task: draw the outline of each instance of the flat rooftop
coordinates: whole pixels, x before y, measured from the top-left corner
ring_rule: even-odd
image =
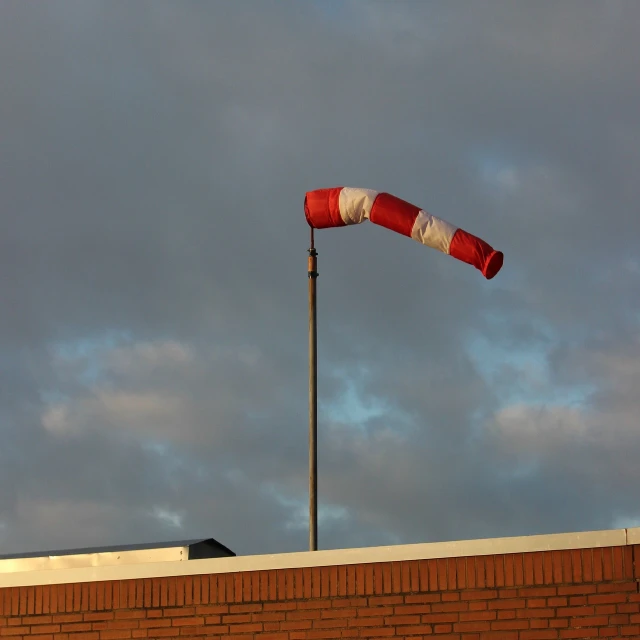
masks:
[[[532,552],[623,546],[640,544],[640,528],[623,529],[444,542],[302,552],[262,555],[206,558],[175,562],[163,561],[152,561],[122,564],[104,564],[96,566],[53,568],[18,571],[0,572],[0,588],[7,587],[62,584],[213,574],[374,563]]]

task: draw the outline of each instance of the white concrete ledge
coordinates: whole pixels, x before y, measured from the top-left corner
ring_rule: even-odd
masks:
[[[283,569],[316,567],[457,557],[620,546],[631,544],[640,544],[640,528],[601,531],[459,541],[305,552],[194,560],[179,562],[161,562],[130,565],[90,567],[7,573],[0,575],[0,588],[6,587],[63,584],[118,580],[122,580]]]

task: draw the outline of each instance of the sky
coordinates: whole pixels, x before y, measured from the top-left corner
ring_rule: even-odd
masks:
[[[302,207],[306,190],[342,185],[390,192],[486,240],[506,255],[503,270],[490,282],[471,267],[372,224],[318,231],[319,473],[319,547],[326,549],[616,528],[640,525],[640,257],[640,83],[638,79],[640,2],[616,0],[406,2],[295,0],[190,1],[2,0],[0,9],[0,554],[213,537],[243,555],[307,549],[307,227]]]

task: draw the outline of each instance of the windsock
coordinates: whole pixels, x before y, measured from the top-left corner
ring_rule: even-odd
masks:
[[[440,251],[479,269],[487,279],[493,278],[501,268],[503,263],[503,253],[495,250],[483,240],[449,223],[430,214],[416,206],[389,194],[367,189],[343,187],[336,187],[307,192],[305,199],[305,214],[310,227],[318,229],[356,224],[367,220],[409,237],[425,245]]]

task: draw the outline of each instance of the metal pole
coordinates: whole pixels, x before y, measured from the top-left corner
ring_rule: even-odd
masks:
[[[317,505],[317,329],[316,296],[317,262],[317,253],[314,246],[314,231],[312,227],[308,261],[309,337],[309,547],[310,551],[316,551],[318,546]]]

